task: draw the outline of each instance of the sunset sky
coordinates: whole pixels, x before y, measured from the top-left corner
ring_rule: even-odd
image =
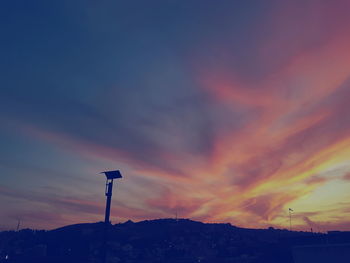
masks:
[[[20,218],[22,228],[52,229],[68,224],[103,221],[105,204],[103,171],[120,169],[124,177],[115,184],[111,215],[112,223],[134,220],[181,217],[206,222],[227,222],[241,227],[262,228],[270,227],[289,228],[288,207],[293,209],[293,229],[310,231],[350,230],[350,0],[268,0],[264,1],[204,0],[97,1],[93,0],[28,1],[4,0],[0,7],[0,213],[0,230],[15,229]]]

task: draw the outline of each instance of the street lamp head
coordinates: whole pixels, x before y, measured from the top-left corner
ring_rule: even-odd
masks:
[[[122,176],[119,170],[114,170],[116,171],[109,171],[101,172],[106,176],[108,180],[113,179],[111,180],[115,179],[122,178]]]

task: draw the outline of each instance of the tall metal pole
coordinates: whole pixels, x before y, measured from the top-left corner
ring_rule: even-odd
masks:
[[[18,222],[16,231],[18,232],[19,231],[20,223],[20,219],[18,219]]]
[[[109,221],[110,215],[111,200],[112,196],[113,180],[114,179],[107,179],[106,184],[106,193],[105,193],[107,198],[106,202],[105,219],[105,223],[108,224],[110,223],[110,219]]]
[[[106,175],[106,185],[105,194],[107,198],[106,202],[105,219],[103,235],[102,247],[101,252],[101,261],[102,263],[106,263],[107,261],[108,240],[108,228],[110,228],[110,219],[109,221],[110,215],[111,203],[112,193],[113,183],[113,179],[117,179],[122,178],[122,176],[119,170],[114,170],[116,171],[109,171],[101,172]]]
[[[289,213],[290,225],[290,232],[292,228],[291,227],[291,211],[289,209]]]

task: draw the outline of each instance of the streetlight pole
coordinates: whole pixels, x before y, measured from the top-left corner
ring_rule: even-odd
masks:
[[[109,171],[101,172],[105,174],[106,178],[106,185],[105,194],[107,198],[106,200],[105,219],[105,224],[109,224],[110,222],[109,217],[110,219],[110,213],[112,194],[113,184],[113,180],[116,179],[122,178],[122,176],[119,170],[114,170],[116,171]]]
[[[107,179],[106,185],[106,189],[105,194],[107,198],[106,201],[105,218],[105,222],[106,224],[110,223],[110,219],[109,221],[110,215],[111,200],[112,196],[113,180],[114,179]]]
[[[122,176],[119,170],[114,170],[116,171],[109,171],[101,172],[105,174],[106,178],[106,183],[105,194],[107,198],[106,201],[105,217],[104,224],[104,229],[101,256],[102,257],[101,262],[103,263],[107,262],[107,245],[108,233],[107,228],[109,227],[110,223],[110,212],[112,195],[113,185],[113,180],[116,179],[122,178]]]

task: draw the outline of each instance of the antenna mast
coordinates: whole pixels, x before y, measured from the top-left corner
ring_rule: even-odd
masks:
[[[20,219],[18,219],[18,222],[16,231],[18,232],[19,231],[20,223]]]
[[[293,211],[290,207],[289,209],[289,215],[290,227],[290,231],[292,231],[292,216],[291,212],[293,212]]]

